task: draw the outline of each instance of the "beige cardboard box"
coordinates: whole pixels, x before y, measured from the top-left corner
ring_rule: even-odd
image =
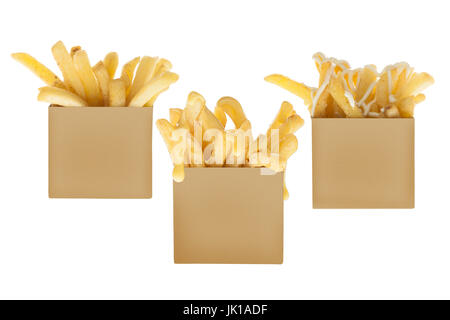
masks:
[[[174,253],[175,263],[216,263],[239,264],[281,264],[283,260],[283,173],[265,175],[268,169],[250,168],[208,168],[186,168],[184,181],[180,183],[174,182],[173,190],[174,204]]]
[[[49,197],[54,198],[152,198],[152,120],[153,108],[103,107],[63,107],[49,106]]]
[[[312,122],[312,153],[313,175],[313,208],[414,208],[414,118],[378,119],[354,119],[314,118]]]

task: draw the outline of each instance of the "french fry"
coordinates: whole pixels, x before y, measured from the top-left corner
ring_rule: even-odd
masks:
[[[298,147],[298,141],[295,135],[293,134],[289,134],[280,142],[279,151],[279,161],[280,167],[275,170],[276,171],[282,171],[285,169],[288,159],[297,151]]]
[[[136,57],[130,61],[125,64],[122,69],[121,78],[124,81],[125,87],[127,91],[128,92],[131,85],[133,81],[134,75],[135,70],[140,60],[140,57]]]
[[[191,92],[188,97],[182,118],[180,119],[181,123],[181,126],[189,130],[193,135],[194,131],[194,125],[195,121],[198,121],[199,116],[206,104],[205,100],[203,96],[196,92]]]
[[[401,99],[408,96],[417,95],[421,91],[427,88],[434,83],[434,79],[428,74],[424,72],[423,73],[417,74],[413,74],[410,81],[408,81],[406,85],[401,89],[399,90],[398,94],[398,98]]]
[[[396,105],[401,116],[405,118],[409,118],[414,116],[415,101],[415,97],[413,96],[409,96],[397,102]]]
[[[156,68],[157,58],[152,57],[144,56],[141,60],[137,68],[135,77],[131,86],[128,97],[129,102],[135,95],[144,85],[146,83],[151,79],[154,73]]]
[[[118,54],[115,52],[109,52],[105,57],[103,61],[104,64],[109,73],[110,79],[112,79],[116,76],[115,75],[118,65]]]
[[[163,74],[169,71],[172,67],[172,66],[171,62],[166,59],[162,58],[158,60],[153,76],[155,78],[159,77]],[[150,99],[144,106],[145,107],[152,107],[160,94],[168,89],[169,88],[166,88],[161,90]]]
[[[295,114],[292,114],[279,128],[279,138],[281,142],[286,136],[287,136],[293,133],[294,133],[304,125],[304,121],[299,115]]]
[[[225,113],[222,108],[218,108],[216,105],[216,108],[214,110],[214,114],[216,118],[220,121],[223,127],[225,127],[227,123],[227,118]]]
[[[149,101],[144,104],[144,107],[153,107],[153,106],[160,94],[168,90],[168,86],[167,88],[162,89],[153,96]]]
[[[274,84],[279,86],[296,95],[303,99],[306,105],[311,105],[312,102],[311,97],[311,92],[310,88],[303,84],[295,81],[287,77],[277,74],[273,74],[266,77],[265,78],[266,81]]]
[[[424,94],[419,94],[414,97],[414,102],[417,104],[423,102],[425,99],[426,98]]]
[[[79,96],[83,99],[86,99],[86,96],[83,84],[73,63],[72,59],[63,43],[59,40],[52,48],[52,52],[55,60],[63,75],[65,86],[71,91]]]
[[[170,85],[178,80],[178,75],[171,72],[167,72],[161,76],[153,79],[146,83],[136,94],[131,100],[128,105],[131,107],[141,107],[145,105],[151,98],[163,90],[168,88]]]
[[[400,117],[400,113],[398,107],[394,105],[390,105],[388,106],[387,106],[384,112],[385,112],[385,116],[389,118],[398,118]]]
[[[219,116],[218,118],[224,128],[226,124],[226,116],[224,119],[222,112],[226,113],[230,117],[234,124],[236,128],[240,128],[243,122],[247,120],[247,118],[244,112],[240,103],[235,99],[231,97],[223,97],[217,102],[214,114],[216,114],[216,109]]]
[[[11,56],[26,67],[36,75],[49,86],[55,87],[63,89],[66,89],[66,87],[62,81],[50,70],[38,61],[33,57],[26,53],[15,53]]]
[[[338,105],[343,111],[347,117],[356,118],[363,117],[363,113],[355,104],[354,99],[352,95],[345,91],[342,82],[343,81],[341,76],[333,78],[330,83],[330,93]]]
[[[172,125],[177,126],[180,121],[182,114],[183,110],[178,108],[173,108],[169,109],[169,116],[170,122]]]
[[[174,135],[176,128],[165,119],[160,119],[156,121],[156,125],[162,136],[165,142],[168,149],[174,165],[173,175],[174,181],[179,182],[183,181],[184,177],[184,164],[185,156],[184,158],[186,144],[180,143],[181,137],[177,140],[174,139]]]
[[[284,171],[283,176],[283,200],[288,200],[290,196],[289,192],[286,186],[285,175],[286,177],[286,171]]]
[[[215,129],[223,132],[224,128],[222,124],[206,106],[200,111],[199,117],[198,115],[198,120],[201,124],[202,125],[202,129],[205,131],[212,129]]]
[[[166,59],[162,58],[157,61],[157,62],[154,73],[154,77],[158,77],[172,69],[172,65],[170,61]]]
[[[363,68],[360,72],[360,79],[359,84],[357,88],[355,96],[355,100],[361,103],[367,101],[373,93],[377,79],[378,75],[377,71],[375,66],[370,65]]]
[[[332,97],[331,95],[328,95],[327,107],[326,109],[327,117],[330,118],[344,118],[347,116],[346,115],[341,108],[340,108]]]
[[[73,60],[75,67],[83,84],[86,95],[86,99],[91,106],[98,106],[102,105],[103,96],[102,95],[96,78],[89,61],[86,51],[82,50],[78,50],[74,55]]]
[[[378,82],[377,82],[375,90],[376,90],[376,103],[379,108],[377,111],[380,109],[387,107],[389,103],[389,90],[388,75],[385,71],[381,76]]]
[[[271,131],[271,130],[280,128],[279,127],[294,113],[293,105],[286,101],[284,101],[281,106],[280,109],[272,123],[267,131],[266,135],[270,137]]]
[[[103,99],[103,104],[101,105],[105,106],[109,105],[109,87],[110,79],[109,74],[107,70],[102,61],[100,61],[93,67],[93,71],[97,80]]]
[[[74,56],[76,52],[81,50],[81,46],[75,46],[71,48],[70,54],[73,59],[73,55]]]
[[[114,79],[109,82],[109,106],[114,107],[124,107],[126,103],[126,90],[124,82],[122,79]]]
[[[83,107],[88,105],[86,101],[85,101],[77,95],[67,90],[55,87],[43,87],[39,89],[38,101],[41,101],[56,105],[76,107]]]

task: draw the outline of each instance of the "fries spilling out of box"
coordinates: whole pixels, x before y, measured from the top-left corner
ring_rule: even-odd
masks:
[[[223,97],[217,102],[214,112],[207,108],[205,98],[196,92],[191,92],[188,97],[185,109],[170,109],[170,120],[158,119],[156,124],[167,146],[174,165],[173,177],[176,182],[182,182],[185,176],[185,167],[251,167],[255,168],[264,167],[269,169],[276,173],[285,171],[288,158],[298,149],[298,142],[294,133],[303,125],[304,121],[294,110],[292,105],[287,102],[283,102],[277,116],[265,134],[260,135],[254,140],[251,129],[251,123],[247,118],[241,105],[236,99],[229,97]],[[234,129],[225,129],[228,121],[227,115],[234,124]],[[284,186],[284,199],[288,198],[288,191]]]
[[[376,118],[413,118],[415,105],[425,100],[425,95],[420,92],[435,82],[433,78],[425,72],[417,73],[405,62],[387,66],[379,73],[375,65],[368,65],[362,68],[352,69],[347,61],[327,57],[321,53],[316,53],[313,57],[320,77],[318,87],[310,87],[278,74],[268,75],[265,80],[281,87],[300,97],[308,107],[312,117],[317,118],[361,118],[365,117]]]
[[[63,76],[63,80],[33,57],[26,53],[15,53],[11,56],[29,69],[48,85],[39,89],[38,100],[55,105],[75,107],[93,106],[130,107],[152,107],[155,101],[160,94],[168,89],[170,85],[178,80],[178,75],[170,71],[173,65],[167,60],[162,58],[145,56],[141,58],[137,57],[124,64],[120,77],[114,79],[118,63],[118,54],[114,52],[108,53],[104,59],[92,66],[85,50],[78,46],[73,47],[69,53],[62,41],[58,41],[52,48],[52,54]]]

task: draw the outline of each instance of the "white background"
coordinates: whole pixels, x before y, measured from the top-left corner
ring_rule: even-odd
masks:
[[[272,1],[85,1],[40,1],[3,2],[0,12],[1,45],[0,70],[1,117],[0,273],[0,298],[185,298],[265,298],[450,298],[450,277],[449,150],[449,48],[447,32],[450,28],[447,1],[377,1],[369,4],[362,1]],[[57,40],[63,40],[67,47],[80,45],[87,50],[93,64],[111,50],[119,52],[120,64],[138,55],[158,55],[170,59],[181,78],[155,105],[155,118],[168,117],[168,107],[183,107],[188,93],[193,89],[204,95],[211,108],[221,96],[231,95],[241,102],[257,133],[264,132],[284,99],[290,101],[307,122],[298,135],[301,148],[289,161],[287,177],[291,198],[285,204],[285,261],[283,265],[173,265],[171,163],[158,131],[154,131],[153,200],[79,200],[47,199],[47,105],[36,101],[37,89],[43,83],[11,58],[10,52],[27,51],[57,72],[50,49]],[[405,60],[419,71],[426,71],[434,76],[436,84],[425,92],[427,100],[416,108],[416,210],[311,210],[311,126],[308,114],[300,99],[263,80],[263,76],[277,72],[314,86],[318,78],[311,56],[317,51],[348,60],[354,68],[371,63],[380,66]]]

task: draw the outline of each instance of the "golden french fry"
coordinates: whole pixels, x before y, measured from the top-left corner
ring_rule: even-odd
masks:
[[[70,54],[72,58],[73,58],[73,57],[77,51],[81,50],[81,46],[75,46],[71,48]]]
[[[172,83],[176,82],[179,78],[177,74],[171,72],[167,72],[161,76],[153,79],[146,83],[136,94],[131,100],[128,105],[131,107],[142,107],[154,96],[159,93],[163,90],[168,88]]]
[[[394,105],[391,105],[387,106],[384,112],[386,117],[391,118],[398,118],[400,117],[400,113],[398,108]]]
[[[281,106],[278,113],[277,114],[276,118],[275,118],[267,131],[266,135],[270,137],[271,131],[271,130],[276,129],[278,129],[294,112],[293,105],[286,101],[284,101]]]
[[[140,57],[136,57],[130,61],[125,64],[122,69],[121,78],[124,82],[127,93],[133,81],[134,75],[135,70],[140,60]]]
[[[79,107],[88,106],[87,102],[75,94],[67,90],[59,88],[53,87],[43,87],[39,89],[38,101],[43,101],[52,104],[71,107]]]
[[[227,118],[225,112],[222,110],[224,109],[218,108],[217,105],[214,111],[214,114],[216,118],[220,121],[223,127],[225,128],[227,122]]]
[[[376,104],[379,108],[377,111],[388,106],[389,102],[389,86],[388,75],[385,71],[380,77],[380,78],[377,83],[375,88],[376,92]]]
[[[311,96],[311,89],[305,85],[282,75],[277,74],[273,74],[266,77],[265,76],[265,80],[269,82],[279,86],[303,99],[306,105],[310,105],[312,103]]]
[[[293,134],[289,134],[280,142],[279,151],[279,160],[278,158],[279,167],[274,166],[274,170],[278,172],[284,170],[286,166],[287,160],[297,151],[298,147],[298,141],[295,135]]]
[[[126,103],[126,90],[124,82],[122,79],[114,79],[109,82],[109,106],[114,107],[124,107]]]
[[[371,95],[373,94],[377,79],[378,75],[377,71],[375,66],[370,65],[363,68],[359,73],[360,77],[359,86],[358,84],[355,96],[355,100],[359,103],[363,103],[369,100]]]
[[[426,97],[424,94],[419,94],[414,97],[414,101],[416,104],[420,103],[424,101]]]
[[[217,102],[214,114],[216,114],[216,110],[218,111],[217,114],[223,119],[219,119],[224,128],[226,123],[226,116],[224,119],[220,111],[221,110],[226,113],[230,117],[234,124],[236,128],[240,128],[243,122],[247,120],[247,118],[244,112],[240,103],[235,99],[231,97],[223,97]]]
[[[136,74],[131,86],[127,100],[130,101],[135,95],[152,77],[156,68],[157,58],[153,57],[144,56],[141,60],[137,69]]]
[[[328,119],[329,118],[344,118],[347,116],[346,115],[343,111],[337,104],[331,95],[328,95],[327,106],[326,111]]]
[[[419,94],[415,96],[410,96],[403,99],[397,102],[396,105],[400,114],[401,117],[409,118],[414,116],[414,113],[415,105],[424,101],[425,99],[425,95],[423,94]]]
[[[184,168],[184,164],[176,164],[175,166],[174,164],[173,174],[173,178],[175,182],[179,182],[178,183],[183,181],[185,176]]]
[[[289,192],[286,186],[286,180],[285,182],[286,176],[286,169],[283,173],[283,200],[288,200],[290,195],[289,196]]]
[[[156,78],[167,72],[172,68],[172,64],[166,59],[162,58],[158,60],[155,70],[153,74],[153,78]],[[166,88],[161,90],[150,99],[144,106],[145,107],[152,107],[159,96],[162,93],[168,89],[169,88]]]
[[[155,68],[154,77],[158,77],[172,69],[172,65],[170,61],[166,59],[162,58],[158,60]]]
[[[163,138],[165,143],[169,150],[170,151],[173,146],[173,141],[172,139],[175,128],[170,122],[165,119],[160,119],[156,121],[156,125],[160,133]]]
[[[85,93],[83,84],[73,63],[72,58],[67,51],[66,47],[64,46],[63,42],[59,41],[52,47],[52,52],[55,60],[63,75],[64,81],[67,88],[71,91],[75,93],[83,99],[86,99],[86,95]]]
[[[73,60],[76,69],[83,84],[86,95],[86,99],[91,106],[98,106],[102,105],[102,101],[103,97],[100,91],[98,83],[89,61],[86,51],[80,50],[75,53]]]
[[[200,112],[199,117],[198,115],[198,120],[202,126],[203,131],[206,132],[207,130],[214,129],[221,131],[225,130],[221,123],[214,115],[205,105],[204,107]]]
[[[399,90],[402,90],[407,83],[412,72],[412,68],[411,68],[406,64],[402,70],[400,70],[399,74],[395,83],[392,90],[392,95],[393,93],[398,101],[399,99]]]
[[[110,79],[109,74],[107,70],[102,61],[100,61],[92,68],[98,83],[103,99],[103,106],[108,106],[109,104],[109,87]]]
[[[239,128],[240,134],[242,134],[244,136],[245,142],[245,159],[248,160],[249,153],[251,142],[252,144],[253,138],[252,131],[252,127],[250,122],[248,119],[244,121]]]
[[[11,55],[15,60],[21,63],[36,75],[48,85],[54,87],[60,88],[62,89],[66,89],[66,87],[62,81],[50,70],[30,55],[26,53],[15,53]]]
[[[168,86],[167,88],[162,89],[153,96],[149,101],[145,103],[144,107],[153,107],[155,102],[156,102],[156,100],[159,96],[162,93],[168,90]]]
[[[329,92],[336,102],[346,115],[347,117],[356,118],[363,117],[363,114],[360,108],[356,105],[353,97],[349,91],[345,91],[342,81],[342,75],[332,79],[330,85]]]
[[[204,165],[204,158],[201,141],[198,141],[188,130],[184,128],[179,128],[185,130],[186,134],[186,142],[188,143],[186,151],[186,163],[190,165],[191,166],[196,167]]]
[[[198,93],[193,91],[189,94],[184,111],[183,117],[180,119],[181,123],[180,125],[188,129],[193,135],[194,131],[194,121],[198,121],[200,113],[205,107],[206,102],[203,96]]]
[[[244,121],[243,121],[238,129],[242,130],[243,131],[247,131],[252,129],[251,124],[249,120],[247,119]]]
[[[170,123],[175,126],[177,126],[181,118],[181,117],[183,110],[178,108],[173,108],[169,109],[169,115]]]
[[[415,101],[415,97],[414,96],[410,96],[396,102],[396,105],[401,116],[405,118],[409,118],[414,116]]]
[[[408,82],[403,88],[399,89],[398,96],[399,100],[400,99],[414,95],[416,95],[434,83],[434,80],[432,76],[431,76],[427,73],[423,72],[418,74],[414,73],[411,78]]]
[[[156,125],[169,151],[172,161],[174,164],[173,177],[176,182],[181,182],[184,178],[184,163],[185,157],[186,145],[183,141],[182,132],[176,132],[177,129],[168,121],[164,119],[160,119],[156,121]]]
[[[104,59],[103,62],[107,70],[111,80],[112,79],[113,79],[115,75],[118,65],[118,54],[115,52],[111,52],[107,54]]]
[[[335,65],[330,61],[326,61],[320,66],[319,77],[319,87],[323,86],[322,85],[326,86],[329,81],[330,77],[334,75],[335,69]]]
[[[279,138],[280,140],[284,139],[287,135],[294,133],[304,125],[304,120],[298,115],[296,114],[292,114],[279,128]]]

